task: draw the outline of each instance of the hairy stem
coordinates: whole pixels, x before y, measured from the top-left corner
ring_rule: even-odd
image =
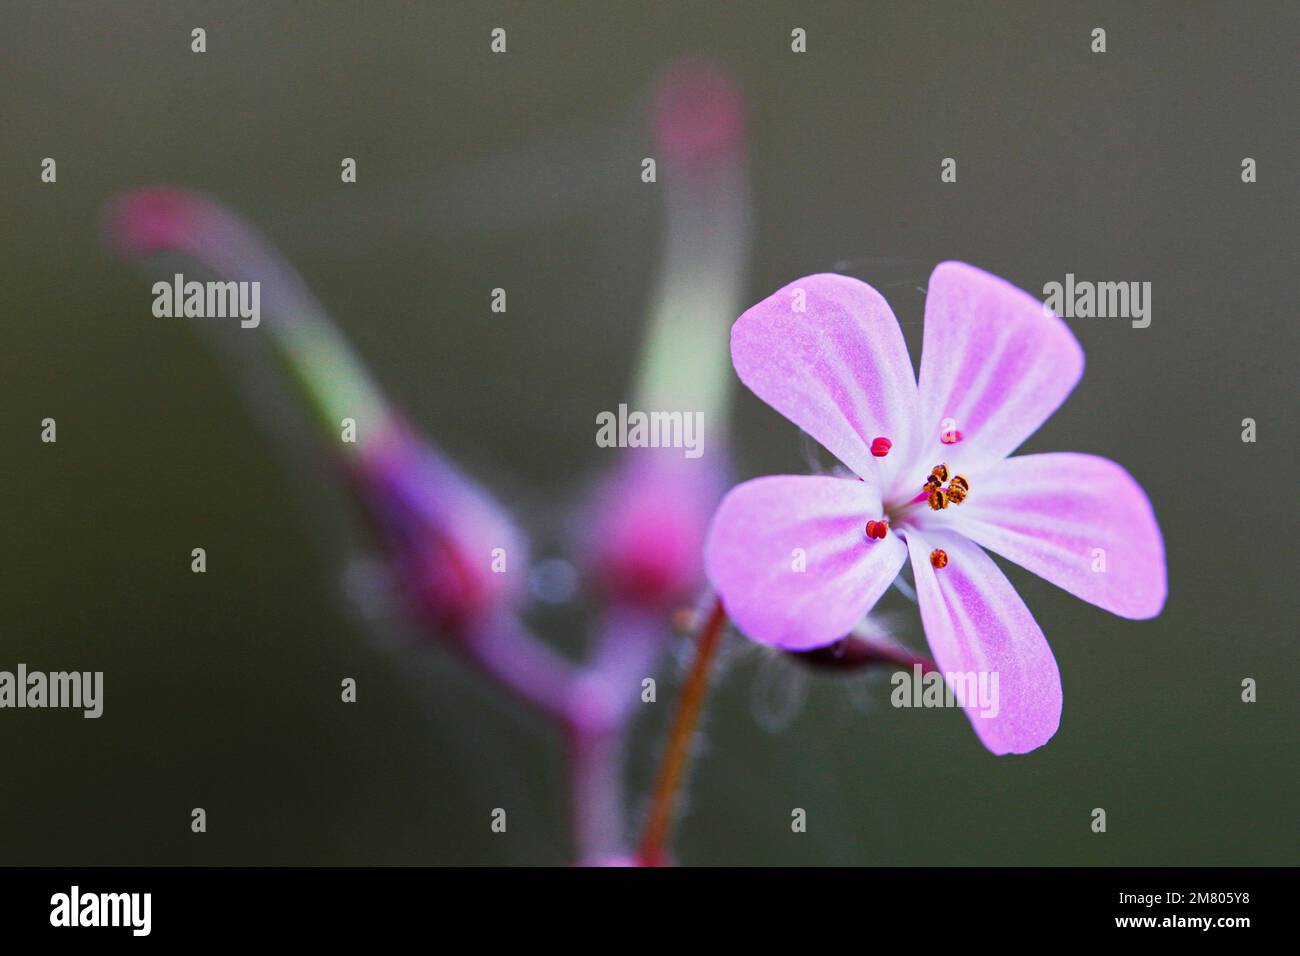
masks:
[[[641,861],[644,865],[659,866],[664,860],[677,795],[685,770],[691,742],[707,690],[711,665],[721,640],[727,618],[721,600],[716,598],[713,607],[697,639],[696,654],[671,729],[667,747],[659,772],[653,795],[650,813],[640,850]]]

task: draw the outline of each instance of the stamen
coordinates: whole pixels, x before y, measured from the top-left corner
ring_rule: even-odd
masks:
[[[889,452],[892,447],[892,442],[887,438],[882,436],[874,438],[869,449],[874,457],[881,458],[885,457]]]
[[[935,569],[940,569],[946,566],[949,560],[946,552],[941,549],[934,549],[930,555],[930,562]]]
[[[888,531],[888,523],[883,520],[869,520],[866,525],[865,531],[868,538],[873,539],[884,539]]]
[[[959,443],[963,438],[962,434],[959,430],[953,429],[942,433],[940,439],[942,443],[949,445]]]
[[[969,489],[969,481],[962,475],[953,475],[947,489],[943,488],[943,482],[949,480],[949,473],[946,464],[942,463],[933,468],[923,487],[921,495],[917,500],[926,499],[933,510],[942,510],[950,503],[959,505],[966,499]]]

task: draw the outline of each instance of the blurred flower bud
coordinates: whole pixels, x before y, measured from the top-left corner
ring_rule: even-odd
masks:
[[[728,465],[726,434],[732,374],[729,353],[729,329],[740,309],[749,249],[749,192],[745,164],[743,98],[732,76],[722,66],[689,58],[669,68],[657,82],[651,99],[649,120],[666,173],[661,190],[665,213],[664,243],[634,388],[633,410],[647,413],[678,412],[702,422],[702,454],[688,458],[681,448],[626,448],[599,486],[586,520],[585,549],[589,572],[611,598],[624,604],[657,607],[692,598],[703,583],[702,548],[707,524],[726,484]]]
[[[286,370],[314,414],[319,429],[347,465],[356,490],[400,583],[425,626],[442,633],[464,634],[471,625],[517,600],[528,569],[524,542],[503,509],[402,421],[344,338],[295,271],[253,227],[216,202],[194,193],[172,188],[150,188],[128,193],[109,203],[103,222],[108,244],[122,257],[138,260],[165,254],[185,256],[221,280],[254,280],[260,282],[268,335]],[[356,422],[353,440],[339,442],[339,423],[346,419]]]
[[[631,605],[659,605],[690,599],[703,582],[702,547],[708,523],[724,488],[726,476],[719,467],[717,455],[687,460],[679,449],[640,448],[626,450],[614,471],[600,484],[589,511],[585,552],[589,573],[611,598]]]
[[[367,444],[351,464],[354,484],[416,615],[434,632],[461,635],[469,625],[521,599],[528,568],[527,549],[522,536],[503,509],[446,459],[402,425],[397,425]]]
[[[744,101],[733,76],[721,66],[704,59],[689,58],[679,61],[663,73],[656,86],[651,106],[652,122],[659,147],[667,163],[689,165],[713,161],[734,162],[744,147]]]

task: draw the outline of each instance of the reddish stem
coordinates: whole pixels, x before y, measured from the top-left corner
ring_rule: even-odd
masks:
[[[689,747],[707,691],[710,668],[721,640],[727,618],[721,600],[716,598],[712,610],[698,637],[696,653],[670,732],[667,748],[659,770],[649,816],[640,851],[642,865],[658,866],[663,864],[677,796],[689,754]]]

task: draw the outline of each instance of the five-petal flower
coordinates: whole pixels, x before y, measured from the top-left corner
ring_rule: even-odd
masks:
[[[1163,541],[1147,496],[1124,468],[1104,458],[1071,452],[1007,457],[1055,411],[1082,376],[1083,352],[1067,325],[1026,292],[971,266],[950,261],[937,266],[928,285],[922,357],[918,382],[896,319],[882,295],[858,279],[829,274],[801,278],[745,312],[732,327],[731,354],[739,377],[750,389],[831,451],[857,477],[777,476],[755,479],[732,489],[715,514],[705,548],[708,575],[737,626],[753,640],[792,651],[829,645],[854,629],[910,559],[925,634],[940,672],[997,672],[1000,706],[986,717],[953,686],[980,738],[992,753],[1024,753],[1045,743],[1058,728],[1062,698],[1057,662],[1034,618],[984,547],[1109,612],[1135,619],[1158,615],[1167,594]]]

